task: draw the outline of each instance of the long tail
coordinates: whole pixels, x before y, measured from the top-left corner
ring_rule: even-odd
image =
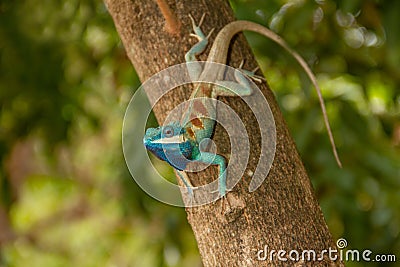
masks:
[[[209,61],[224,64],[227,56],[229,45],[229,41],[236,34],[242,31],[252,31],[260,34],[275,42],[285,49],[288,53],[292,55],[301,66],[308,76],[314,86],[317,93],[324,120],[325,126],[326,127],[334,156],[339,167],[342,167],[340,159],[338,155],[334,139],[327,114],[325,104],[321,92],[321,90],[318,84],[315,76],[306,62],[298,53],[291,49],[283,39],[278,35],[264,26],[248,21],[234,21],[225,26],[218,34],[210,51],[207,61]]]

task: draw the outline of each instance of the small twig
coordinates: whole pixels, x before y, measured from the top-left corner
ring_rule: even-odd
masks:
[[[157,4],[160,9],[162,14],[165,19],[165,30],[169,33],[176,35],[180,32],[181,24],[179,20],[177,18],[172,12],[165,0],[156,0]]]

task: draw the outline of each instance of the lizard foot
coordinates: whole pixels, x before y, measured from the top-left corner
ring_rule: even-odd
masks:
[[[251,79],[256,82],[261,83],[266,81],[267,80],[263,77],[255,74],[258,69],[259,71],[259,67],[257,67],[251,71],[247,70],[246,70],[242,68],[244,64],[244,60],[242,60],[238,68],[236,69],[238,70],[244,75],[250,79]]]
[[[190,36],[192,36],[196,38],[200,41],[205,40],[203,39],[208,39],[211,35],[214,30],[214,28],[209,32],[207,36],[205,36],[205,35],[201,29],[202,28],[200,28],[204,20],[206,14],[204,13],[201,18],[199,24],[196,24],[195,20],[194,19],[190,13],[189,16],[189,17],[192,23],[192,25],[194,33],[191,33]]]

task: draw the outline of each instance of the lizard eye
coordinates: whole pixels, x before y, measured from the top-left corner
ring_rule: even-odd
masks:
[[[174,131],[172,127],[168,126],[164,128],[163,132],[164,136],[168,138],[173,136],[174,135]]]

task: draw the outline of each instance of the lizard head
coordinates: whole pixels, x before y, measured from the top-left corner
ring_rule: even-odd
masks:
[[[190,158],[192,153],[193,147],[192,141],[185,138],[185,130],[178,122],[174,122],[164,126],[160,126],[156,128],[149,128],[147,129],[143,139],[143,142],[146,149],[151,152],[158,158],[168,163],[177,169],[182,170],[185,168],[187,163]]]

